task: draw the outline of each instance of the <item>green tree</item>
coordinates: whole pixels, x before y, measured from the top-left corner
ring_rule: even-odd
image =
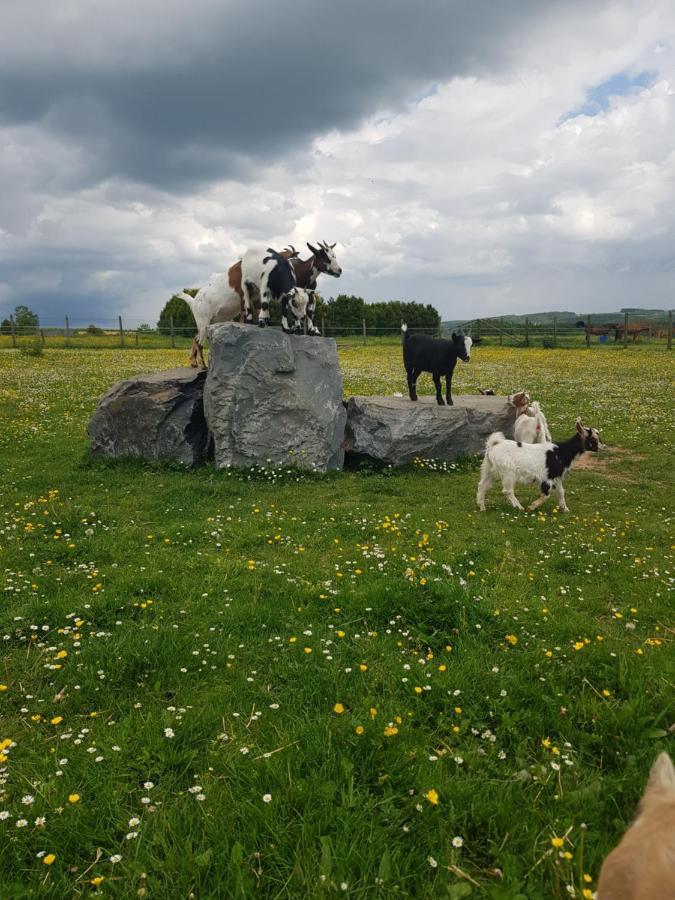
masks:
[[[35,328],[39,326],[39,317],[25,305],[16,305],[14,312],[14,317],[15,323],[18,327],[25,328],[31,327]]]
[[[191,310],[187,303],[181,298],[175,295],[170,298],[160,313],[158,324],[158,330],[163,333],[168,333],[171,328],[171,320],[173,317],[173,325],[174,329],[185,329],[186,335],[190,330],[196,331],[196,323]],[[185,292],[193,296],[197,293],[197,289],[187,289],[186,287]]]
[[[13,315],[14,323],[15,327],[24,330],[23,333],[28,329],[36,329],[39,325],[39,317],[25,305],[17,305],[14,310]],[[0,334],[11,334],[11,323],[10,318],[4,318],[0,324]]]

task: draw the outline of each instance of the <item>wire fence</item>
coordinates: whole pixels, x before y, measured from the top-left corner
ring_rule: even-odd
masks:
[[[672,310],[663,314],[663,318],[626,312],[610,321],[604,321],[604,315],[594,318],[591,314],[573,323],[569,318],[559,322],[555,316],[545,322],[531,321],[526,317],[521,321],[515,322],[503,319],[476,319],[464,323],[463,328],[475,338],[479,338],[484,345],[556,348],[602,345],[627,347],[639,344],[661,344],[672,350],[672,338],[673,328]]]
[[[526,319],[516,322],[503,319],[478,319],[468,320],[454,327],[488,346],[562,348],[605,346],[631,347],[644,344],[659,345],[672,349],[672,310],[662,319],[625,313],[622,319],[610,322],[595,321],[591,315],[574,323],[567,319],[558,323],[555,317],[544,323]],[[131,325],[118,316],[116,321],[110,320],[97,324],[75,324],[66,316],[62,324],[19,326],[11,316],[0,330],[0,349],[26,348],[77,349],[146,349],[189,348],[195,335],[195,326],[174,326],[173,321],[165,328],[153,328],[146,324]],[[323,316],[317,323],[323,336],[367,343],[371,340],[396,342],[400,340],[400,324],[371,322],[365,319],[336,320]],[[420,326],[408,325],[408,333],[424,333],[440,337],[451,331],[442,324]]]

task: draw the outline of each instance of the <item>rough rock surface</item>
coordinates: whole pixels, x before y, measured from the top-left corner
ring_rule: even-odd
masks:
[[[215,466],[292,465],[321,472],[341,468],[344,457],[343,443],[346,414],[342,401],[342,383],[335,340],[318,337],[288,335],[277,329],[261,329],[233,323],[209,327],[210,350],[204,400],[206,419],[213,438]]]
[[[494,431],[503,431],[508,437],[512,436],[515,412],[505,397],[477,395],[454,396],[454,406],[438,406],[434,397],[422,397],[415,403],[406,398],[353,396],[348,400],[345,446],[348,461],[367,460],[395,466],[405,465],[417,457],[453,460],[460,456],[482,453],[487,436]]]
[[[206,371],[189,368],[177,368],[171,370],[137,376],[118,382],[102,398],[88,425],[91,450],[95,454],[113,458],[137,457],[152,460],[175,460],[190,466],[200,463],[206,456],[208,436],[203,406],[203,395]]]

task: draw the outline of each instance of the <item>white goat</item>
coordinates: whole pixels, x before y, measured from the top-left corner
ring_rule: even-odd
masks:
[[[525,413],[517,417],[514,427],[514,436],[516,441],[533,444],[538,443],[551,443],[552,440],[546,419],[537,401],[533,401],[527,408]]]
[[[196,322],[198,333],[193,345],[190,357],[192,366],[197,368],[197,357],[201,358],[201,364],[205,367],[203,349],[206,339],[208,326],[213,323],[232,321],[241,313],[241,300],[239,294],[232,288],[229,278],[229,273],[222,273],[213,276],[198,292],[194,298],[183,291],[176,295],[187,302],[191,309]]]
[[[586,451],[596,452],[604,447],[596,429],[584,427],[580,418],[576,419],[576,433],[569,439],[559,444],[544,443],[530,444],[505,439],[501,432],[492,433],[486,443],[486,450],[481,469],[481,476],[477,493],[477,501],[480,511],[485,511],[485,497],[495,477],[501,479],[503,492],[514,508],[523,509],[514,492],[516,484],[540,484],[541,495],[527,507],[529,512],[534,511],[548,498],[551,488],[555,489],[560,510],[568,511],[565,499],[563,480],[573,461]]]

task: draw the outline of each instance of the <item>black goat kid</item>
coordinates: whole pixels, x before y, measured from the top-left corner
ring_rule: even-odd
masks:
[[[452,375],[458,358],[465,362],[469,362],[472,343],[471,337],[458,335],[453,332],[451,340],[433,338],[423,334],[409,335],[405,323],[402,327],[404,365],[406,369],[410,400],[417,401],[416,380],[422,372],[431,372],[436,390],[436,397],[438,405],[444,405],[441,386],[441,376],[445,376],[447,405],[453,405],[451,390]]]

